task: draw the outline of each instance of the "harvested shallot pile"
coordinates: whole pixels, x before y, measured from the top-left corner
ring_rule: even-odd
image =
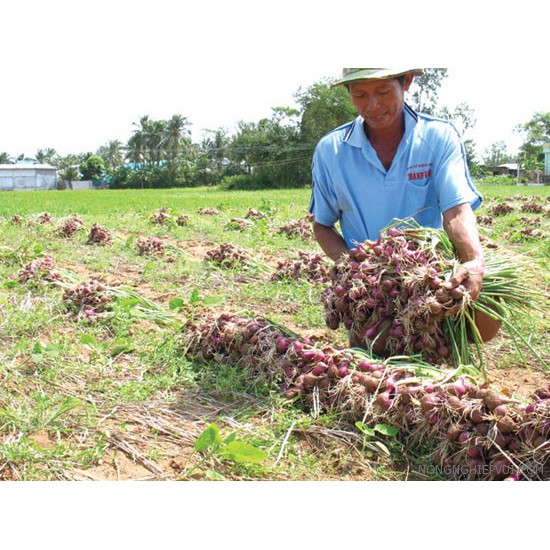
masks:
[[[488,226],[492,226],[494,222],[494,218],[492,216],[484,215],[481,215],[477,216],[477,222],[479,225]]]
[[[160,208],[157,212],[152,213],[149,218],[149,221],[154,224],[160,225],[164,225],[172,219],[169,213],[169,208],[165,206]]]
[[[528,201],[530,202],[524,202],[521,206],[520,208],[521,212],[536,213],[541,213],[545,210],[544,209],[542,205],[538,203],[533,201]]]
[[[19,281],[25,283],[30,281],[39,282],[55,282],[61,280],[61,275],[55,268],[55,260],[50,256],[44,256],[46,257],[34,259],[24,266],[18,275]]]
[[[305,280],[315,283],[326,283],[331,279],[329,278],[330,268],[323,254],[299,251],[297,259],[292,260],[279,261],[276,270],[271,277],[272,281],[287,279],[300,280]]]
[[[136,247],[140,255],[152,256],[157,255],[162,255],[165,250],[165,245],[159,238],[155,237],[139,237],[136,241]]]
[[[284,234],[289,237],[297,237],[307,241],[313,238],[313,233],[311,225],[312,217],[308,215],[301,218],[295,220],[291,220],[284,224],[279,228],[278,233]]]
[[[92,320],[102,317],[109,308],[112,297],[109,292],[107,286],[92,278],[91,280],[66,287],[63,296],[63,300],[69,310],[75,313],[79,316]]]
[[[545,234],[541,231],[532,227],[520,228],[518,228],[511,231],[504,235],[504,238],[512,242],[517,242],[526,239],[545,239]]]
[[[500,216],[508,214],[514,211],[514,207],[508,204],[504,203],[498,203],[489,209],[489,214],[495,216]]]
[[[248,221],[247,219],[241,218],[232,218],[224,224],[224,230],[244,231],[244,230],[253,226],[252,222]]]
[[[518,221],[525,226],[535,227],[539,227],[541,226],[541,222],[540,218],[538,218],[522,216],[518,218]]]
[[[42,212],[36,219],[36,223],[43,224],[47,224],[52,223],[53,219],[51,214],[47,212]]]
[[[197,214],[204,215],[219,215],[219,210],[215,208],[209,207],[202,207],[197,210]]]
[[[91,228],[87,240],[87,244],[98,244],[104,246],[112,246],[112,239],[111,235],[107,229],[103,227],[98,224],[94,224]]]
[[[245,218],[250,219],[248,218],[257,219],[264,219],[268,216],[267,215],[259,210],[250,207],[245,215]]]
[[[81,231],[85,227],[80,217],[74,214],[73,216],[59,223],[55,231],[58,236],[65,238],[69,238],[74,236],[77,232]]]
[[[335,330],[342,324],[350,333],[350,340],[363,349],[372,349],[378,341],[384,342],[384,355],[419,354],[429,363],[474,364],[473,351],[467,342],[469,338],[479,345],[480,341],[473,319],[473,311],[480,311],[508,322],[513,311],[528,312],[535,300],[535,293],[519,280],[519,264],[512,270],[503,257],[499,260],[488,258],[482,292],[477,302],[473,302],[463,286],[447,291],[442,284],[452,276],[459,264],[451,242],[444,231],[420,227],[411,223],[400,228],[390,227],[375,241],[366,241],[350,251],[335,263],[332,285],[323,292],[326,325]]]
[[[252,260],[251,257],[246,250],[240,248],[230,243],[221,243],[220,245],[206,252],[204,260],[220,267],[227,268],[242,267],[250,265]]]
[[[191,357],[209,361],[215,360],[221,365],[238,365],[253,379],[263,383],[275,383],[287,398],[298,400],[316,413],[323,411],[334,412],[342,420],[371,425],[383,423],[395,428],[407,452],[429,454],[429,459],[440,474],[452,479],[491,480],[550,479],[550,387],[541,389],[528,398],[521,396],[508,396],[486,383],[479,383],[477,370],[462,366],[456,369],[439,368],[405,357],[375,359],[357,350],[339,349],[329,345],[319,345],[263,318],[250,318],[224,313],[217,317],[207,316],[198,322],[188,324],[184,333],[185,352]]]

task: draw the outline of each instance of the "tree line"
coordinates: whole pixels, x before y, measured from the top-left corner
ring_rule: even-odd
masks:
[[[38,150],[33,160],[22,155],[13,160],[7,153],[0,153],[0,162],[33,161],[57,166],[59,179],[66,181],[103,179],[113,188],[162,188],[219,185],[228,189],[284,188],[309,185],[312,153],[319,139],[330,130],[348,122],[357,115],[346,88],[331,88],[332,79],[323,79],[294,93],[296,107],[273,107],[270,117],[254,122],[241,121],[232,133],[223,128],[204,131],[201,141],[193,142],[190,129],[191,122],[179,113],[166,120],[156,120],[146,115],[133,124],[133,133],[126,143],[116,140],[109,141],[94,152],[61,156],[53,149]],[[475,111],[465,102],[452,108],[439,106],[439,89],[447,74],[447,69],[426,69],[424,75],[416,78],[406,101],[417,111],[451,120],[462,133],[475,126]],[[530,169],[542,168],[544,157],[542,146],[550,141],[550,113],[535,113],[532,119],[516,128],[525,138],[519,154],[524,167]],[[519,160],[508,153],[504,142],[495,142],[478,160],[475,141],[465,140],[465,146],[471,173],[481,177],[485,165],[491,166]]]

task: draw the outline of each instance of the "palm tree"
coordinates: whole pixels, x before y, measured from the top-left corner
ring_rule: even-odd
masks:
[[[165,149],[166,157],[170,159],[176,158],[184,146],[188,145],[190,134],[188,127],[190,124],[186,117],[178,114],[175,114],[167,121],[162,143]]]
[[[72,189],[72,181],[78,180],[79,174],[78,170],[75,166],[71,165],[64,165],[58,173],[58,177],[59,177],[61,181],[65,182],[66,186]]]
[[[133,134],[128,141],[127,148],[127,153],[126,155],[127,159],[136,164],[144,164],[148,161],[147,153],[148,155],[147,148],[148,148],[147,137],[151,123],[148,114],[140,118],[139,123],[133,123],[133,125],[137,127]]]
[[[225,129],[220,128],[217,130],[206,130],[210,135],[204,138],[201,145],[204,153],[215,166],[216,179],[221,179],[224,161],[227,159],[227,149],[230,143],[230,140]]]
[[[164,157],[167,161],[167,167],[170,187],[174,185],[179,167],[182,161],[182,153],[189,153],[191,141],[190,139],[189,122],[186,117],[175,113],[166,123],[161,143],[163,151]]]
[[[44,149],[38,149],[34,159],[40,164],[49,164],[55,166],[58,159],[58,155],[55,149],[51,148]]]
[[[104,161],[105,165],[110,172],[112,172],[118,168],[122,164],[123,160],[123,145],[121,141],[117,140],[111,140],[105,145],[101,146],[98,150],[98,154]]]
[[[166,157],[163,145],[163,140],[166,132],[167,122],[163,120],[153,120],[149,125],[147,129],[146,136],[147,150],[150,163],[159,166],[162,160],[164,160]]]

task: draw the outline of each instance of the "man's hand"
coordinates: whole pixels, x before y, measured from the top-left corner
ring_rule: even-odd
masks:
[[[446,282],[442,284],[443,288],[449,291],[453,289],[457,288],[461,285],[469,293],[470,297],[473,301],[477,301],[482,287],[485,265],[484,259],[475,259],[461,264],[459,268],[453,276]]]
[[[462,285],[470,294],[472,300],[477,300],[481,291],[485,266],[484,257],[479,238],[475,216],[469,205],[463,204],[447,210],[443,215],[443,226],[454,245],[459,255],[461,264],[457,272],[444,286],[456,289]],[[479,336],[482,342],[490,341],[498,332],[501,322],[485,313],[476,310],[474,317]]]

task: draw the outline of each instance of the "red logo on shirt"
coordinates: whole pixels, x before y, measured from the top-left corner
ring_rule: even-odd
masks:
[[[432,174],[432,169],[433,163],[427,164],[418,164],[407,167],[407,176],[409,181],[415,181],[429,178]]]

